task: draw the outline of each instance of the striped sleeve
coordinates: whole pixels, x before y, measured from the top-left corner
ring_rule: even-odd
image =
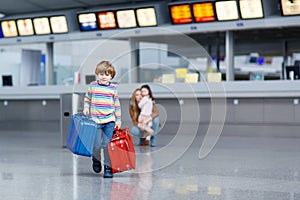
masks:
[[[92,96],[92,89],[91,85],[89,85],[88,90],[85,95],[84,102],[84,107],[90,108]]]
[[[114,99],[115,113],[116,121],[116,125],[119,127],[121,127],[121,108],[118,94],[117,89],[115,90]]]

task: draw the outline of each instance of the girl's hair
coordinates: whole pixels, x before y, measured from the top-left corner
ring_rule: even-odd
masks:
[[[101,73],[110,74],[113,79],[116,73],[114,66],[108,61],[102,61],[98,64],[97,65],[95,70],[95,74],[97,75]]]
[[[154,98],[152,94],[152,92],[150,86],[146,84],[147,85],[142,85],[140,89],[145,88],[149,91],[149,96],[153,101],[154,99]]]

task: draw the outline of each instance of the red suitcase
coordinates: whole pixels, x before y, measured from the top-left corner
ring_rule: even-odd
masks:
[[[130,128],[127,127],[123,128],[116,128],[109,144],[108,145],[108,151],[110,158],[111,162],[112,172],[115,173],[121,172],[133,169],[135,169],[136,165],[136,156],[134,147],[130,133],[129,129]]]

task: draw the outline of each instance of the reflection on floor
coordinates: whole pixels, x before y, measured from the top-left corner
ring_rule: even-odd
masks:
[[[90,158],[75,156],[67,149],[61,148],[60,133],[56,131],[43,132],[39,131],[17,131],[1,130],[0,135],[0,199],[10,200],[25,199],[31,200],[36,199],[40,200],[97,199],[178,199],[197,199],[256,200],[260,199],[269,200],[300,200],[300,138],[241,136],[222,136],[211,153],[203,159],[198,158],[200,146],[203,140],[203,135],[199,134],[194,139],[192,135],[176,136],[169,134],[160,134],[157,139],[157,147],[142,147],[136,146],[137,156],[137,170],[116,174],[113,179],[103,179],[101,174],[94,174],[92,171]],[[171,142],[176,138],[188,145],[180,145]]]

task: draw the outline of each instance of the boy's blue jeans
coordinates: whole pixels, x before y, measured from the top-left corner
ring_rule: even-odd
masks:
[[[108,122],[110,123],[102,124],[98,124],[97,127],[97,131],[95,139],[93,153],[93,157],[97,159],[99,161],[101,161],[101,147],[103,147],[104,159],[104,165],[106,165],[110,166],[110,160],[108,152],[108,144],[110,141],[112,137],[115,125],[115,122]]]

